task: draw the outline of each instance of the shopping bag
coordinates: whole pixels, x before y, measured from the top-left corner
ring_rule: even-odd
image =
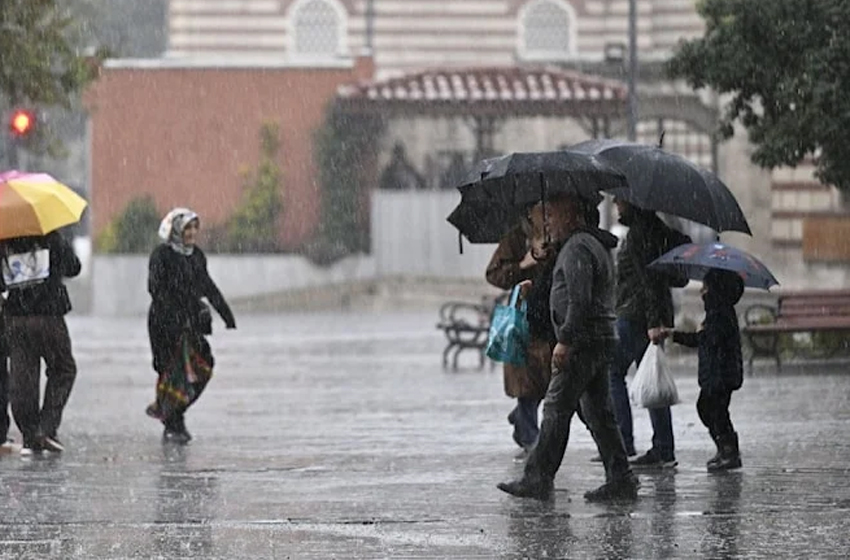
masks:
[[[674,379],[667,370],[663,348],[659,345],[650,343],[645,352],[629,389],[630,398],[635,405],[648,409],[665,407],[674,405],[680,402]]]
[[[526,363],[529,338],[529,328],[527,314],[527,305],[525,300],[517,306],[520,291],[518,286],[514,286],[508,305],[497,305],[493,313],[486,349],[486,355],[495,361],[521,365]]]

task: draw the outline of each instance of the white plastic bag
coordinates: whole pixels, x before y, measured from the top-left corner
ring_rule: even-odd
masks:
[[[677,389],[673,378],[666,369],[665,356],[662,346],[650,343],[641,361],[636,374],[629,388],[629,394],[632,401],[635,405],[648,409],[661,408],[674,405],[680,402]]]

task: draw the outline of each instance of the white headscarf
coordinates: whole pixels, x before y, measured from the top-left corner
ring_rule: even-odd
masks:
[[[187,208],[178,207],[173,209],[165,216],[160,225],[158,232],[160,239],[169,244],[174,251],[187,256],[193,254],[194,246],[186,246],[183,241],[183,233],[187,225],[194,220],[199,220],[199,216],[193,211]]]

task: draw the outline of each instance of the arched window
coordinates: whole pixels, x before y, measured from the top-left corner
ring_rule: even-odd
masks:
[[[343,7],[335,0],[299,0],[291,7],[289,19],[290,31],[290,53],[296,57],[319,58],[331,58],[346,54],[346,13]]]
[[[523,6],[519,14],[519,53],[522,58],[542,60],[553,60],[569,58],[575,55],[576,14],[570,4],[562,0],[533,0]]]

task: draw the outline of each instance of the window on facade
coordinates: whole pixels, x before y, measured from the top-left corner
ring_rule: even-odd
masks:
[[[520,46],[521,54],[528,58],[564,58],[574,54],[574,45],[575,23],[572,9],[567,3],[561,0],[534,0],[527,4],[520,13]]]
[[[328,0],[306,0],[296,7],[291,26],[294,35],[292,43],[293,53],[298,56],[317,57],[333,57],[342,53],[344,26],[341,15],[334,4]]]

